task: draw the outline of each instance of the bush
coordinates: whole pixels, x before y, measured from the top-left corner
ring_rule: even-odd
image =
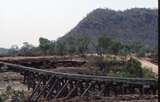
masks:
[[[146,68],[143,68],[143,72],[144,78],[156,78],[156,75],[150,70]]]
[[[131,58],[126,64],[125,69],[124,67],[124,71],[129,73],[131,77],[143,77],[143,74],[141,64],[139,61],[133,58]]]
[[[98,75],[103,75],[117,77],[132,77],[147,78],[156,78],[155,74],[150,70],[145,68],[142,68],[141,63],[137,60],[133,58],[132,58],[126,62],[121,62],[120,60],[114,59],[110,60],[103,57],[96,57],[95,60],[94,64],[98,67],[98,69],[95,74]]]
[[[137,51],[137,56],[140,57],[144,57],[145,55],[145,49],[144,48],[140,48],[138,52]]]

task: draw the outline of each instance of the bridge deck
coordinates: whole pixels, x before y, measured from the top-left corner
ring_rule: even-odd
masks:
[[[116,82],[130,83],[135,84],[142,84],[146,85],[144,84],[149,85],[147,84],[152,85],[157,84],[158,81],[154,79],[150,79],[138,78],[125,78],[117,77],[101,76],[89,75],[77,74],[65,73],[57,72],[49,71],[42,69],[35,68],[31,67],[28,67],[20,65],[3,62],[0,62],[0,65],[4,65],[8,67],[10,71],[11,70],[18,70],[19,72],[23,70],[33,72],[40,73],[46,75],[51,75],[62,78],[68,78],[74,80],[85,80],[94,81],[109,82],[107,81]]]
[[[0,70],[4,70],[13,71],[19,73],[21,73],[24,77],[23,83],[28,85],[28,89],[32,88],[33,90],[28,102],[39,102],[39,100],[43,99],[50,100],[54,99],[55,100],[58,98],[66,98],[78,96],[82,97],[85,96],[112,96],[113,94],[117,96],[118,95],[123,94],[121,95],[129,94],[133,94],[137,93],[142,95],[143,94],[156,94],[157,92],[158,81],[155,79],[132,78],[111,77],[107,76],[98,76],[90,75],[76,74],[57,72],[50,71],[48,70],[40,69],[33,67],[29,67],[21,65],[8,63],[6,62],[1,62],[0,60]]]

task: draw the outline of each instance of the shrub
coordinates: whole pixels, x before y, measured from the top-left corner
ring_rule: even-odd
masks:
[[[143,72],[144,78],[156,78],[156,75],[150,70],[146,68],[143,68]]]
[[[125,69],[124,67],[124,71],[129,73],[131,77],[143,77],[143,74],[141,64],[139,61],[133,58],[131,58],[126,64]]]
[[[145,49],[144,48],[140,48],[138,52],[137,51],[137,56],[140,57],[144,57],[145,55]]]

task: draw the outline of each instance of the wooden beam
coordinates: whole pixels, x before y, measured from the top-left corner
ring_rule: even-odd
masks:
[[[81,97],[83,97],[91,87],[92,85],[92,83],[90,83],[90,84],[87,88],[82,94]]]
[[[48,98],[51,93],[56,85],[58,81],[58,79],[56,79],[52,86],[47,94],[45,98]]]
[[[59,97],[59,96],[63,90],[68,84],[70,82],[67,81],[60,90],[56,95],[55,98]]]

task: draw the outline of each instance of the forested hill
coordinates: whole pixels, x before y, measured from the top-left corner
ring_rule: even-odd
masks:
[[[87,35],[88,36],[96,41],[97,39],[100,35],[105,33],[106,34],[110,37],[115,38],[121,41],[126,43],[131,42],[131,43],[136,42],[140,42],[143,44],[150,45],[148,46],[153,48],[153,47],[157,46],[158,42],[158,11],[159,10],[155,9],[137,8],[134,8],[123,11],[116,11],[108,9],[97,9],[90,13],[81,21],[80,21],[78,25],[71,30],[71,31],[61,38],[59,39],[62,40],[63,40],[68,37],[71,36],[75,37]]]

